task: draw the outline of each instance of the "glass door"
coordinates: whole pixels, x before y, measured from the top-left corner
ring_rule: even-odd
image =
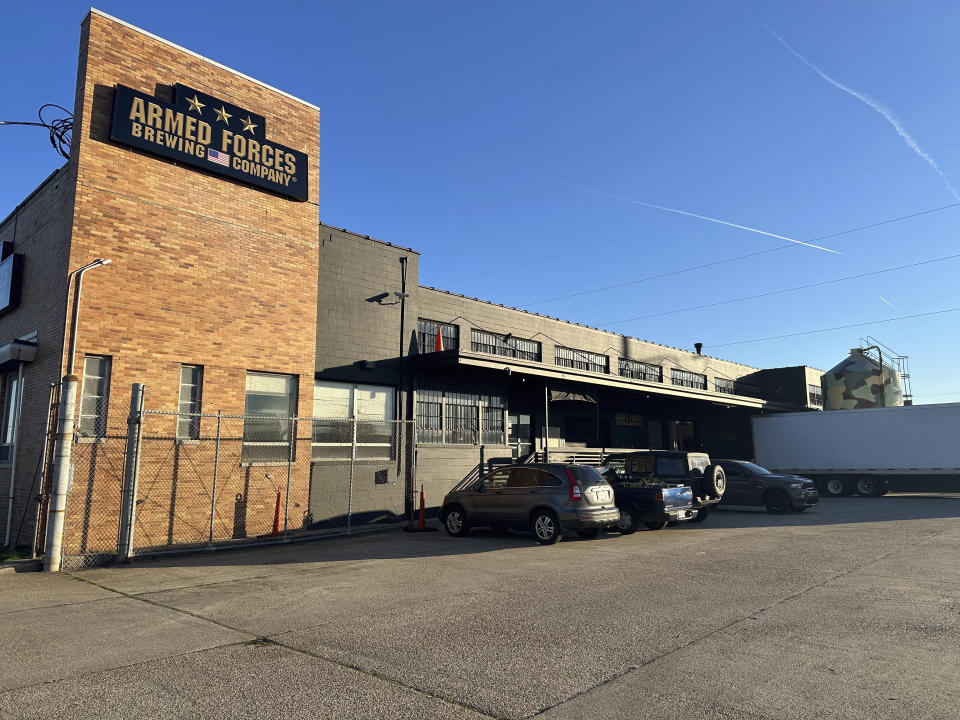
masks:
[[[533,452],[532,436],[533,418],[532,414],[513,413],[509,413],[508,417],[509,431],[508,442],[512,450],[512,454],[515,459],[524,458]]]

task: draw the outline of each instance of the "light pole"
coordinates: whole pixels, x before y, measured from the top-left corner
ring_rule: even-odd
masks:
[[[100,258],[69,273],[67,285],[75,278],[75,284],[66,369],[61,382],[61,400],[54,461],[52,488],[47,526],[47,538],[45,546],[44,572],[56,572],[60,570],[62,544],[66,499],[70,476],[71,456],[75,422],[74,417],[77,389],[77,377],[73,374],[82,281],[83,274],[88,270],[111,263],[109,259]]]

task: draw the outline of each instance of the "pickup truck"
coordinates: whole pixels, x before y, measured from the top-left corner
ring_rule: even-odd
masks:
[[[616,478],[608,478],[614,488],[616,504],[621,511],[621,521],[617,527],[622,531],[633,532],[641,523],[649,529],[661,529],[671,521],[688,520],[694,522],[703,522],[722,497],[726,486],[725,472],[719,465],[711,463],[708,454],[696,452],[653,450],[639,450],[628,453],[619,453],[606,456],[604,464],[616,470]]]

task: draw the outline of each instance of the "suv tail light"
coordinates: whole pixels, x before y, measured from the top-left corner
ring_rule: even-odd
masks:
[[[569,501],[580,501],[582,498],[581,490],[570,469],[566,467],[565,471],[569,480],[570,485],[569,488]]]
[[[663,501],[663,494],[661,490],[659,490],[655,493],[654,500],[657,503],[662,503]]]

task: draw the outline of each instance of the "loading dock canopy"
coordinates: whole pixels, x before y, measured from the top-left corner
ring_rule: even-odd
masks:
[[[554,368],[538,363],[509,358],[466,352],[454,349],[415,355],[415,361],[422,369],[454,367],[479,368],[501,373],[506,372],[549,380],[574,382],[663,396],[679,397],[728,406],[736,406],[773,411],[796,410],[795,406],[758,398],[706,391],[663,383],[659,383],[588,372],[569,368]]]

